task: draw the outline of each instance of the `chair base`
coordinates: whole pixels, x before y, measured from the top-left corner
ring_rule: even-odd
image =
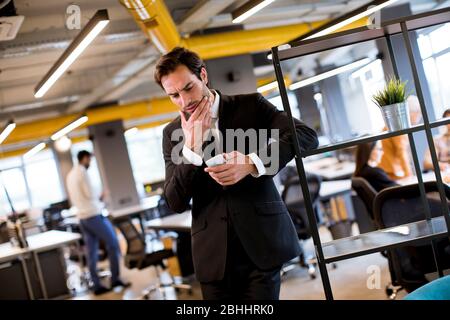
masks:
[[[150,300],[152,293],[158,290],[161,295],[163,300],[167,300],[167,296],[166,291],[169,288],[174,288],[177,293],[182,290],[186,290],[189,295],[193,295],[193,290],[191,285],[183,283],[178,277],[176,278],[169,274],[170,282],[163,283],[161,280],[160,273],[157,266],[156,269],[157,283],[150,286],[143,290],[140,298],[144,300]]]
[[[296,268],[297,263],[303,268],[307,269],[308,273],[309,276],[311,280],[315,279],[317,277],[316,270],[317,263],[316,259],[312,256],[309,256],[306,258],[301,255],[299,258],[299,261],[293,260],[292,263],[289,263],[282,267],[281,272],[281,278],[285,275],[290,271]]]
[[[386,294],[390,300],[395,300],[397,297],[399,291],[404,289],[403,288],[402,286],[396,286],[391,283],[390,283],[386,286],[385,290]]]

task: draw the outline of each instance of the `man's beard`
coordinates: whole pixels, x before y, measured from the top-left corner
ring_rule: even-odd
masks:
[[[210,92],[208,87],[204,84],[203,83],[202,93],[202,97],[205,96],[208,98],[209,98],[212,93]],[[185,113],[186,120],[189,120],[190,117],[195,110],[197,110],[198,106],[197,106],[192,113],[185,112],[183,111],[184,115]],[[201,101],[201,98],[199,102],[197,102],[198,105]]]

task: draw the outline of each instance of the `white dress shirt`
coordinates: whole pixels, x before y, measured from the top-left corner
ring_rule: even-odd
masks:
[[[192,164],[196,166],[201,166],[203,162],[203,156],[196,153],[184,145],[182,151],[184,157]],[[219,108],[220,96],[215,90],[211,90],[215,96],[214,101],[211,107],[211,115],[212,121],[215,121],[215,128],[219,129]],[[251,160],[257,169],[257,173],[252,173],[251,175],[256,178],[260,177],[266,173],[266,169],[263,164],[262,161],[256,153],[252,153],[248,155]],[[217,142],[219,142],[217,136],[215,136]]]
[[[96,215],[101,214],[101,205],[99,200],[95,195],[88,175],[87,170],[84,166],[77,164],[70,171],[67,176],[67,187],[71,204],[77,209],[76,212],[78,219],[84,219],[92,217]]]

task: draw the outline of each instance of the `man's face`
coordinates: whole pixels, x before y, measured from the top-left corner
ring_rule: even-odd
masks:
[[[81,164],[82,165],[87,169],[89,168],[91,160],[91,157],[90,156],[86,156],[82,159]]]
[[[178,106],[185,114],[190,115],[195,111],[203,96],[209,96],[210,92],[207,86],[207,74],[205,69],[203,68],[201,72],[201,80],[184,65],[179,65],[173,72],[161,78],[161,83],[165,91],[169,96],[172,102]]]

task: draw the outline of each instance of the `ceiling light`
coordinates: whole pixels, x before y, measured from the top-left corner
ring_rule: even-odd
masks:
[[[73,122],[68,125],[51,136],[51,138],[54,142],[63,136],[64,136],[84,123],[88,121],[88,117],[86,116],[82,116],[82,117]]]
[[[23,156],[24,159],[28,159],[30,158],[42,150],[46,147],[46,144],[43,142],[40,143],[25,153]]]
[[[53,85],[69,67],[86,48],[104,28],[109,22],[108,14],[106,9],[98,10],[95,14],[72,42],[62,55],[36,87],[34,96],[38,98],[42,97]]]
[[[62,137],[55,141],[54,146],[57,151],[61,153],[67,152],[70,148],[72,144],[72,141],[66,136],[62,136]]]
[[[373,66],[377,65],[381,65],[382,62],[381,59],[376,59],[374,60],[368,64],[357,70],[352,73],[351,76],[354,80],[364,74],[371,69],[372,69]]]
[[[295,90],[309,85],[314,83],[331,77],[363,66],[370,62],[370,58],[365,58],[354,62],[337,68],[309,78],[300,81],[292,84],[289,87],[290,90]]]
[[[305,40],[323,36],[334,32],[358,20],[368,16],[394,3],[399,0],[388,0],[378,5],[369,7],[368,9],[349,18],[335,24],[331,26],[309,36],[301,40]]]
[[[257,89],[258,92],[261,93],[278,88],[278,82],[276,81],[274,81],[259,87]]]
[[[11,120],[12,121],[9,121],[5,128],[0,135],[0,145],[6,139],[15,128],[16,127],[16,123]]]
[[[276,0],[252,0],[247,2],[232,13],[232,19],[233,17],[232,23],[240,23],[256,13]]]

